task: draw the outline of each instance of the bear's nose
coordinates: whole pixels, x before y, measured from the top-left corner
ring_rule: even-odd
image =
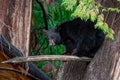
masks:
[[[54,40],[49,40],[49,44],[50,46],[54,46],[55,44]]]

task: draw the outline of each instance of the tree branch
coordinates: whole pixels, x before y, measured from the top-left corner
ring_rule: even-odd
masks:
[[[85,57],[69,56],[61,55],[41,55],[39,56],[34,56],[22,57],[18,57],[1,62],[4,63],[17,63],[26,62],[35,61],[39,61],[52,60],[65,61],[87,61],[88,62],[92,60],[91,58]]]
[[[43,12],[43,16],[45,25],[45,29],[48,30],[48,25],[47,21],[46,14],[44,7],[40,1],[38,0],[35,1],[39,4],[39,5],[41,8]]]
[[[5,39],[4,36],[0,35],[0,50],[4,52],[5,54],[6,55],[10,58],[18,57],[22,57],[23,55],[24,54],[20,51],[14,46]],[[36,67],[37,66],[32,63],[32,62],[28,62],[29,68],[28,72],[38,78],[42,80],[51,80],[46,74]],[[25,68],[25,64],[22,64],[21,67]]]

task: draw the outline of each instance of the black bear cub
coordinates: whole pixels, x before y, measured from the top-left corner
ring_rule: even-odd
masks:
[[[60,25],[48,30],[43,30],[43,31],[45,34],[49,42],[49,45],[54,46],[52,45],[57,45],[61,44],[65,45],[66,49],[66,52],[63,54],[75,55],[80,57],[84,56],[93,58],[96,52],[100,47],[103,43],[105,37],[104,33],[100,30],[98,29],[94,29],[94,24],[95,26],[96,22],[93,22],[89,20],[85,21],[80,19],[81,18],[76,18],[76,19],[69,21],[65,22],[61,24]]]

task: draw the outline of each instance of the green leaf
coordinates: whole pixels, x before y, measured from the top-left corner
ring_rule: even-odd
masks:
[[[73,7],[76,5],[77,1],[78,0],[63,0],[62,5],[61,3],[62,7],[64,5],[67,10],[73,10]]]
[[[97,25],[96,23],[95,28],[99,28],[99,30],[102,25],[103,27],[103,22],[97,22]]]
[[[102,25],[101,28],[105,34],[106,33],[110,30],[109,29],[108,24],[107,23],[103,23],[103,27]]]
[[[120,13],[120,9],[118,8],[104,8],[103,7],[102,12],[107,12],[111,11],[115,12]]]
[[[94,22],[97,18],[97,16],[95,12],[91,11],[90,13],[90,17],[91,21],[93,21]]]
[[[119,1],[120,3],[120,0],[116,0]]]
[[[107,23],[103,23],[101,20],[100,22],[97,22],[96,26],[95,24],[95,28],[101,29],[106,35],[109,31],[109,28]]]
[[[104,16],[105,15],[101,14],[99,15],[98,16],[98,21],[100,21],[104,22]]]
[[[108,38],[112,40],[115,40],[115,38],[113,34],[112,33],[108,33],[106,36],[106,38]]]

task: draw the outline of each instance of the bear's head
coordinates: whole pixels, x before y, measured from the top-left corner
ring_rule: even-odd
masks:
[[[45,34],[48,41],[49,41],[49,45],[52,46],[57,45],[61,43],[61,37],[58,31],[57,33],[54,29],[50,29],[48,30],[43,30],[44,34]]]

